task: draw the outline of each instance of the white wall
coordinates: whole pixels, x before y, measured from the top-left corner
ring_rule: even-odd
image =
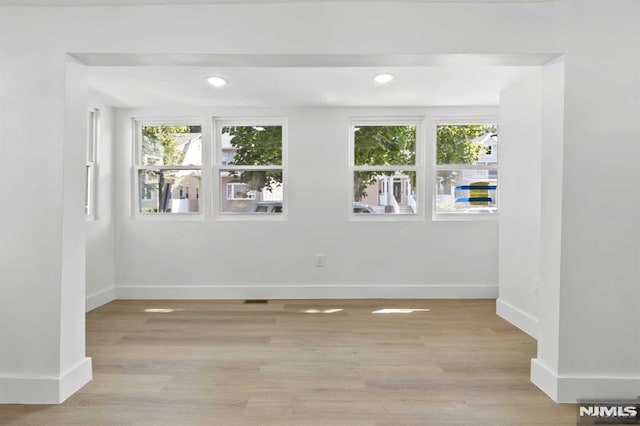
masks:
[[[1,136],[3,146],[0,182],[15,182],[20,175],[21,190],[12,194],[11,208],[4,208],[0,232],[2,236],[0,301],[0,402],[59,403],[91,379],[91,360],[85,357],[85,326],[84,322],[85,284],[85,240],[83,208],[84,188],[84,151],[86,131],[87,84],[83,65],[54,52],[26,53],[14,50],[3,43],[0,47],[2,70],[0,112],[7,124]],[[33,63],[47,63],[47,72],[41,73]]]
[[[113,218],[115,199],[113,165],[113,152],[115,144],[114,131],[114,109],[104,103],[99,94],[90,93],[89,105],[99,110],[99,128],[96,155],[96,193],[95,214],[92,220],[86,220],[86,291],[87,297],[86,310],[89,311],[110,301],[115,298],[115,227]]]
[[[162,111],[158,110],[121,111],[118,116],[118,208],[116,257],[117,269],[116,285],[118,297],[166,298],[205,297],[241,298],[368,297],[495,297],[497,292],[497,222],[435,222],[431,220],[431,199],[421,217],[390,222],[348,221],[349,189],[353,182],[348,168],[349,148],[349,118],[355,116],[430,116],[439,111],[432,109],[325,109],[262,110],[216,109]],[[132,218],[131,193],[131,118],[183,116],[204,118],[204,140],[207,145],[212,117],[286,117],[288,125],[288,181],[287,220],[216,220],[211,211],[211,189],[202,188],[202,201],[206,207],[204,216],[190,221],[179,218]],[[463,114],[497,112],[494,108],[471,108],[457,111]],[[325,267],[316,267],[316,254],[324,255]],[[427,149],[433,151],[433,134],[428,134]],[[441,113],[453,114],[455,109],[440,109]],[[205,154],[205,175],[209,163]]]
[[[542,74],[543,82],[542,101],[543,105],[541,159],[541,190],[540,279],[538,286],[538,325],[536,331],[538,342],[538,363],[542,358],[546,369],[558,372],[559,343],[560,303],[562,252],[563,191],[561,182],[563,181],[564,119],[565,83],[564,58],[559,58],[544,66]],[[543,388],[556,388],[555,379],[551,378],[551,383],[546,386],[537,384]],[[552,398],[557,399],[556,393]]]
[[[2,43],[0,47],[2,65],[0,107],[4,125],[2,129],[1,181],[6,182],[14,181],[16,176],[27,176],[22,181],[22,190],[14,194],[12,209],[2,208],[0,259],[2,270],[0,286],[0,375],[3,379],[0,385],[0,401],[6,401],[16,390],[11,386],[13,381],[47,375],[59,371],[61,270],[62,218],[62,142],[64,127],[64,59],[52,53],[43,59],[49,62],[50,69],[61,81],[53,88],[48,77],[40,76],[28,64],[36,59],[31,54],[19,57]],[[48,127],[33,126],[31,120],[34,115],[47,117]],[[15,136],[19,129],[29,129],[25,137]],[[35,140],[49,143],[27,143]],[[23,393],[16,396],[23,399],[27,396]],[[59,161],[46,161],[56,157]],[[34,162],[41,167],[33,168]]]
[[[572,3],[571,37],[564,63],[564,136],[562,158],[562,180],[554,185],[562,185],[562,213],[559,269],[554,259],[545,258],[542,264],[543,274],[551,279],[540,284],[548,298],[540,298],[557,310],[540,322],[538,356],[532,363],[532,380],[556,400],[573,401],[578,394],[583,398],[596,398],[607,395],[611,398],[633,397],[640,394],[640,325],[640,262],[640,192],[636,189],[640,176],[640,143],[640,77],[638,70],[640,63],[640,3],[632,1],[601,2],[586,1]],[[542,251],[558,251],[557,241],[545,237]],[[543,236],[547,236],[546,226],[558,226],[555,220],[543,225]]]
[[[500,173],[499,178],[500,188],[499,261],[499,298],[497,302],[497,313],[535,338],[538,318],[537,307],[537,285],[540,275],[540,214],[541,180],[542,84],[542,71],[537,71],[500,94],[500,124],[499,149]]]

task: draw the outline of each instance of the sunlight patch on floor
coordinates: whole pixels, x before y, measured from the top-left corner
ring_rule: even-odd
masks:
[[[381,309],[374,311],[371,312],[374,314],[391,314],[395,313],[406,314],[416,312],[426,312],[430,310],[428,309],[412,309],[392,308],[389,308],[385,309]]]

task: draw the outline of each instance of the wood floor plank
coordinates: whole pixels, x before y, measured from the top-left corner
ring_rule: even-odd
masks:
[[[530,359],[536,356],[536,341],[496,316],[493,300],[385,300],[271,300],[266,304],[244,304],[240,301],[176,300],[114,301],[87,314],[87,355],[93,358],[94,380],[61,405],[0,405],[0,424],[25,426],[54,425],[111,425],[124,426],[167,425],[320,425],[324,426],[449,425],[548,425],[559,426],[576,424],[575,405],[554,403],[529,381]],[[424,309],[410,313],[373,313],[382,309]]]

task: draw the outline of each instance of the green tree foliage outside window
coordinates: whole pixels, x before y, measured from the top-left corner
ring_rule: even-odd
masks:
[[[229,162],[229,166],[265,166],[282,166],[282,126],[226,126],[222,128],[222,133],[231,136],[230,144],[235,149],[233,161]],[[251,190],[261,191],[266,190],[271,191],[275,187],[281,186],[283,177],[281,168],[272,170],[256,170],[230,171],[229,174],[243,183],[247,184]]]
[[[408,166],[414,166],[416,162],[416,125],[400,125],[396,126],[359,126],[354,129],[354,166],[385,166],[389,165]],[[354,173],[354,201],[360,201],[367,196],[366,188],[376,183],[376,177],[383,175],[392,175],[396,172],[388,171],[369,171],[361,170]],[[412,172],[412,184],[415,188],[415,174]]]
[[[152,166],[182,165],[186,153],[179,149],[180,143],[185,142],[184,138],[189,134],[194,133],[201,133],[201,126],[193,126],[181,125],[177,126],[169,125],[158,125],[154,126],[142,126],[142,148],[141,152],[142,156],[141,161],[143,165]],[[164,173],[159,171],[157,172],[146,172],[147,179],[151,179],[151,176],[157,175],[158,184],[157,188],[159,202],[167,197],[165,192],[170,193],[172,186],[181,184],[174,178],[166,178]],[[161,206],[155,210],[163,212],[166,211],[166,206]],[[148,192],[143,194],[149,196]]]
[[[488,133],[497,133],[497,125],[441,125],[437,127],[437,145],[436,164],[440,165],[451,164],[472,164],[478,161],[483,152],[484,145],[480,142],[474,142],[472,140]],[[456,178],[456,172],[452,171],[439,173],[440,183],[443,185],[445,193],[450,193],[452,184]]]
[[[142,131],[143,142],[142,145],[142,156],[147,165],[181,165],[184,158],[184,153],[178,149],[178,143],[176,136],[178,135],[191,133],[191,126],[170,126],[160,125],[158,126],[143,126]],[[199,126],[196,132],[200,133]],[[160,158],[160,163],[155,162]]]

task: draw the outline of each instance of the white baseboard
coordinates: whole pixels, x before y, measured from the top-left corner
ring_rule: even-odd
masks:
[[[88,312],[99,307],[116,299],[116,293],[115,288],[111,288],[105,289],[98,292],[92,294],[86,297],[86,302],[85,306],[86,312]]]
[[[532,359],[531,366],[531,381],[556,402],[565,403],[575,403],[581,400],[603,401],[620,400],[636,400],[640,395],[640,377],[582,376],[559,376],[552,371],[537,359]]]
[[[558,378],[555,374],[537,359],[532,359],[531,362],[530,381],[545,393],[554,401],[559,402],[558,397],[558,391],[557,384]]]
[[[498,298],[496,302],[496,314],[535,339],[537,335],[538,319],[523,311],[502,299]]]
[[[60,377],[0,377],[0,404],[9,404],[13,403],[28,404],[59,404],[63,402],[71,395],[76,392],[89,382],[92,378],[92,363],[91,358],[85,358],[72,368],[61,374]]]
[[[115,291],[117,299],[308,299],[392,298],[441,298],[445,299],[484,298],[493,299],[497,297],[498,289],[497,285],[399,285],[243,285],[189,285],[161,286],[139,285],[117,285]]]

